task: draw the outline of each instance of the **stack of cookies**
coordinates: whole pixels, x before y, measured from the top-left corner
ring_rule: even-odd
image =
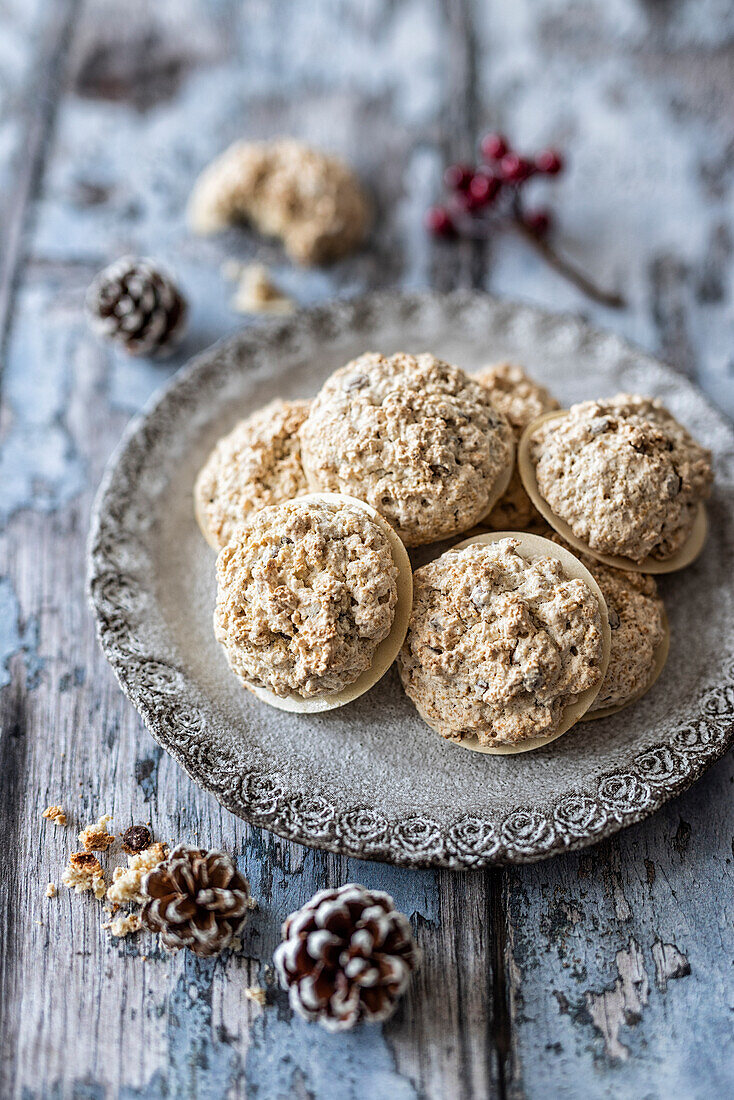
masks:
[[[324,710],[343,705],[374,686],[395,659],[405,691],[429,726],[447,740],[486,753],[522,752],[547,744],[583,718],[603,717],[641,698],[662,670],[670,640],[664,609],[653,574],[683,568],[699,554],[705,537],[704,503],[712,484],[710,457],[661,404],[649,398],[625,395],[562,409],[552,395],[516,365],[500,363],[473,376],[431,355],[367,353],[334,372],[313,401],[274,402],[243,420],[217,444],[195,483],[195,512],[205,539],[218,551],[215,632],[234,674],[266,703],[294,711]],[[413,572],[406,548],[425,562]]]

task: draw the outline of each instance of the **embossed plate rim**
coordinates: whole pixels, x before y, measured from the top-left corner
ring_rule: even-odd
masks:
[[[139,711],[151,733],[195,781],[239,817],[299,843],[359,858],[388,861],[399,865],[475,869],[495,864],[530,862],[588,845],[646,817],[697,780],[727,749],[734,739],[734,663],[729,680],[702,696],[700,718],[679,730],[675,742],[649,746],[630,760],[627,768],[598,775],[595,797],[576,790],[555,801],[551,812],[541,814],[531,805],[519,806],[497,822],[466,812],[447,829],[427,817],[403,817],[392,824],[365,805],[342,813],[321,796],[307,798],[278,786],[264,768],[241,776],[235,754],[206,740],[204,719],[196,704],[197,695],[180,668],[140,650],[129,608],[141,593],[125,569],[125,559],[136,552],[123,520],[134,494],[135,475],[169,410],[192,403],[196,383],[203,383],[212,371],[226,373],[234,355],[260,351],[322,328],[344,334],[361,319],[391,311],[407,321],[421,309],[432,308],[451,315],[482,310],[496,322],[523,317],[538,325],[572,329],[577,340],[598,345],[604,342],[636,365],[648,365],[673,376],[673,370],[616,335],[595,328],[574,315],[553,313],[528,304],[503,301],[480,292],[460,291],[451,293],[376,294],[329,303],[248,328],[214,345],[182,368],[129,425],[110,460],[95,500],[88,546],[88,592],[100,644],[121,687]],[[730,425],[708,404],[712,415],[733,436]]]

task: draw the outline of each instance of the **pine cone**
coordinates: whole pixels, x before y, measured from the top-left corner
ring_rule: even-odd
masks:
[[[103,270],[96,276],[87,293],[86,305],[91,324],[96,332],[121,344],[129,354],[136,356],[162,356],[171,352],[183,331],[187,314],[186,302],[173,281],[150,260],[123,257]]]
[[[282,986],[289,988],[290,1005],[302,1017],[320,1022],[328,1031],[347,1030],[362,1020],[374,1022],[385,1020],[392,1014],[420,957],[408,919],[394,908],[393,899],[385,892],[371,891],[360,885],[350,883],[338,889],[320,891],[302,908],[288,917],[282,928],[283,941],[275,950],[274,961]]]
[[[148,873],[143,881],[142,892],[145,899],[141,915],[143,925],[152,932],[159,932],[164,946],[172,951],[186,946],[199,956],[211,956],[227,948],[245,922],[252,905],[248,881],[237,870],[230,856],[219,851],[205,851],[180,845],[170,853],[169,857]]]

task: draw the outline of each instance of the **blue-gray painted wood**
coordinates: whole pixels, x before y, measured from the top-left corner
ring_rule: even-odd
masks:
[[[271,1],[135,0],[0,0],[0,329],[4,351],[0,465],[0,757],[0,1018],[0,1095],[12,1097],[416,1097],[705,1097],[731,1093],[730,1027],[731,759],[723,761],[693,789],[653,818],[594,850],[540,865],[475,875],[406,871],[310,851],[243,825],[205,795],[152,743],[97,650],[83,594],[84,541],[93,492],[126,420],[187,357],[244,322],[229,309],[221,262],[256,255],[271,264],[278,282],[303,304],[379,286],[472,285],[583,312],[661,352],[734,412],[731,349],[734,10],[725,1],[517,0],[511,4],[467,0]],[[260,902],[238,955],[211,961],[163,956],[143,936],[116,943],[101,932],[99,903],[67,893],[46,900],[45,882],[58,881],[79,827],[104,810],[115,814],[115,827],[151,820],[156,836],[224,847],[236,855]],[[379,219],[368,249],[328,272],[296,270],[273,245],[238,231],[199,241],[186,231],[182,210],[195,173],[231,139],[289,132],[340,150],[361,170],[374,195]],[[268,969],[282,919],[320,887],[353,880],[388,889],[413,921],[426,961],[398,1015],[384,1027],[334,1037],[293,1018]],[[603,282],[624,287],[630,307],[619,315],[587,302],[510,234],[484,244],[434,245],[421,230],[421,213],[438,193],[444,160],[469,154],[475,134],[487,124],[504,128],[530,149],[551,140],[570,151],[570,171],[546,189],[560,220],[560,247]],[[125,250],[154,255],[176,270],[193,304],[190,331],[176,358],[162,365],[132,361],[90,337],[80,310],[92,272]],[[63,801],[71,819],[67,831],[41,824],[40,811],[51,801]],[[265,983],[273,1002],[262,1011],[244,996],[253,983]]]

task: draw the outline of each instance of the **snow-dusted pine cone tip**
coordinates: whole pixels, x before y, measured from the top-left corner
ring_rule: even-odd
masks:
[[[114,262],[97,275],[88,289],[86,300],[87,313],[93,329],[101,336],[116,341],[132,356],[164,356],[172,351],[183,332],[187,315],[185,299],[169,275],[159,268],[153,261],[126,256]]]
[[[348,884],[338,889],[320,891],[302,908],[288,917],[283,926],[283,941],[274,952],[274,961],[281,984],[288,989],[291,1007],[305,1019],[318,1021],[329,1031],[347,1030],[361,1021],[377,1022],[386,1020],[393,1012],[421,958],[407,917],[395,909],[393,899],[384,892],[369,890],[358,884]]]
[[[141,914],[142,923],[150,931],[159,933],[163,945],[171,951],[185,946],[199,956],[215,955],[228,947],[242,927],[253,904],[248,881],[238,872],[230,856],[217,850],[206,851],[185,846],[177,846],[167,858],[146,875],[141,887],[145,900]]]

